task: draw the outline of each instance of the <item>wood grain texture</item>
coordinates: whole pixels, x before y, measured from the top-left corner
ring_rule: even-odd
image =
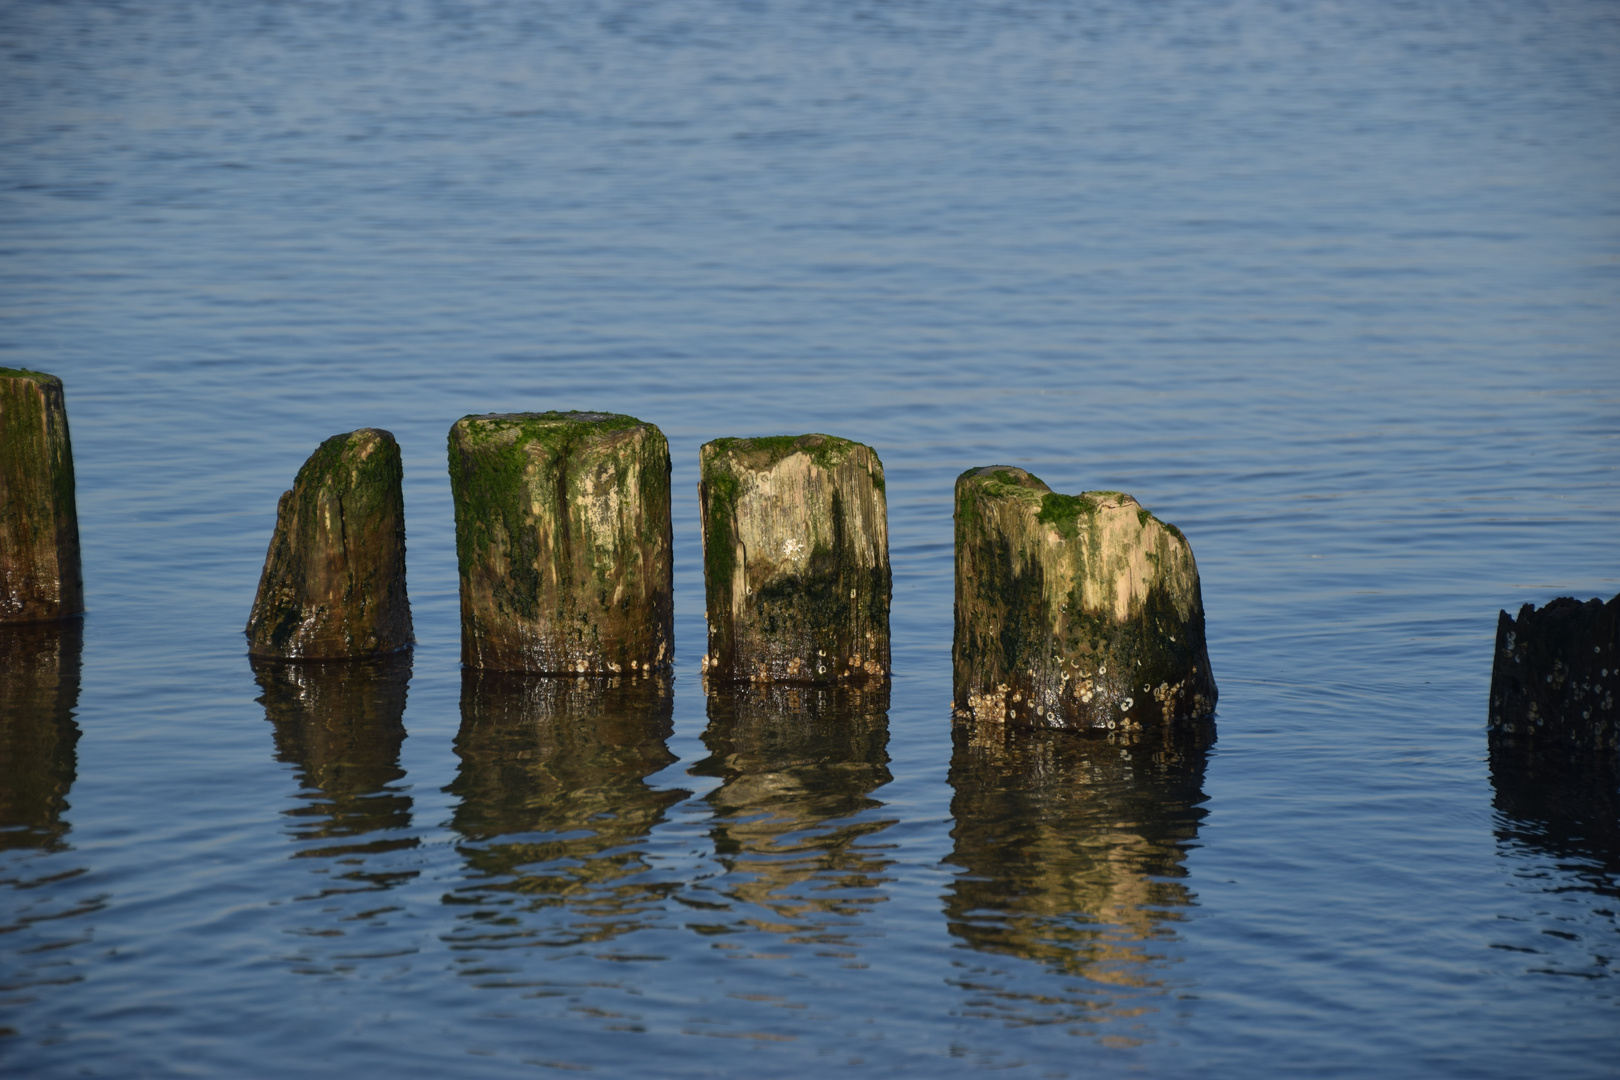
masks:
[[[400,451],[394,437],[387,431],[367,428],[326,439],[299,471],[292,488],[279,499],[276,525],[247,628],[250,655],[285,660],[347,659],[380,655],[405,648],[414,642],[405,575],[405,535]]]
[[[814,433],[805,436],[716,440],[701,447],[699,495],[703,522],[708,649],[702,668],[711,679],[789,682],[819,684],[887,677],[890,671],[889,617],[892,587],[888,555],[887,514],[882,464],[870,446]]]
[[[656,426],[616,414],[548,412],[465,416],[449,432],[449,452],[460,577],[463,663],[477,669],[554,674],[610,675],[668,669],[673,659],[673,571],[668,442]]]
[[[1098,491],[1076,496],[1059,495],[1023,469],[996,465],[963,473],[956,484],[956,593],[953,662],[955,712],[960,719],[1051,728],[1133,733],[1168,724],[1204,729],[1213,715],[1217,691],[1209,669],[1198,575],[1190,546],[1177,529],[1156,519],[1127,494]]]
[[[84,611],[74,471],[62,380],[50,374],[0,367],[0,622],[27,622],[76,616]]]

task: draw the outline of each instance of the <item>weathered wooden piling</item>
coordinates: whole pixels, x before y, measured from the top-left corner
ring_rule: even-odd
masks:
[[[448,436],[460,581],[463,662],[474,669],[606,675],[667,669],[673,658],[673,573],[668,444],[657,427],[626,415],[548,412],[467,416],[454,423]]]
[[[1209,669],[1198,575],[1190,545],[1175,527],[1159,521],[1127,494],[1104,491],[1062,496],[1022,469],[997,465],[962,473],[956,484],[956,593],[953,653],[954,707],[959,720],[1134,734],[1161,725],[1177,725],[1210,739],[1217,691]]]
[[[825,435],[715,440],[701,447],[699,493],[703,525],[708,642],[702,670],[715,679],[823,683],[888,676],[890,669],[889,620],[891,589],[883,467],[875,452],[865,445]]]
[[[405,576],[405,537],[400,450],[388,431],[367,428],[326,439],[299,470],[292,489],[280,496],[276,523],[247,629],[250,655],[287,660],[349,659],[384,654],[409,646],[414,640]]]
[[[1488,729],[1493,761],[1532,757],[1537,764],[1593,768],[1612,775],[1620,762],[1620,599],[1619,595],[1605,603],[1596,597],[1584,603],[1569,597],[1556,599],[1539,609],[1526,603],[1515,619],[1502,610],[1499,615],[1490,694]]]
[[[73,463],[62,381],[55,376],[27,370],[0,367],[0,622],[25,622],[72,617],[84,611]]]

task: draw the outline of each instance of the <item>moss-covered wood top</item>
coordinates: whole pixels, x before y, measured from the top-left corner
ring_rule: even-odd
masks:
[[[24,379],[44,385],[61,385],[61,379],[54,375],[28,369],[0,367],[0,378],[11,378]]]

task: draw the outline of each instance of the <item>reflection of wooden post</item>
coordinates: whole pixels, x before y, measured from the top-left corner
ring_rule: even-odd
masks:
[[[69,829],[61,816],[68,807],[66,798],[76,777],[76,745],[81,734],[73,717],[80,689],[83,624],[79,619],[0,627],[0,850],[19,848],[52,848]]]
[[[661,916],[669,885],[656,879],[640,840],[660,824],[669,808],[690,796],[689,791],[651,786],[646,779],[677,760],[665,744],[672,732],[673,688],[670,674],[560,678],[468,669],[463,671],[460,727],[454,747],[460,765],[448,791],[458,798],[450,824],[468,842],[459,846],[470,873],[451,899],[475,920],[466,948],[506,946],[486,935],[493,914],[530,941],[569,943],[608,940],[641,928]]]
[[[709,648],[703,671],[717,679],[822,683],[886,676],[890,671],[889,610],[891,591],[883,468],[872,448],[823,434],[791,438],[719,439],[705,445],[701,452],[700,506],[703,518]]]
[[[341,659],[393,652],[413,643],[412,625],[405,579],[405,540],[400,449],[390,433],[376,429],[362,429],[325,440],[298,472],[293,488],[279,499],[277,521],[247,629],[250,655],[281,659]]]
[[[709,722],[702,739],[711,756],[691,767],[691,775],[720,777],[723,783],[704,797],[714,810],[710,828],[717,856],[728,875],[706,885],[715,893],[714,909],[731,908],[737,900],[760,906],[772,916],[766,923],[735,910],[720,918],[733,925],[775,926],[826,944],[852,945],[860,938],[857,917],[876,900],[893,864],[893,845],[878,837],[893,821],[872,793],[892,779],[887,750],[890,682],[882,679],[841,685],[812,686],[771,683],[710,683],[707,697]]]
[[[1053,971],[1093,980],[1083,993],[1034,998],[985,971],[975,993],[1000,1005],[1009,1019],[1068,1020],[1133,1015],[1144,1006],[1136,992],[1164,989],[1173,966],[1153,945],[1174,934],[1176,911],[1193,903],[1182,866],[1204,816],[1202,784],[1207,754],[1193,742],[1144,750],[1056,731],[958,726],[949,773],[954,846],[948,861],[964,871],[946,889],[944,904],[947,931],[974,949],[1037,961]],[[1100,988],[1110,983],[1127,995],[1112,998]]]
[[[1500,612],[1490,694],[1489,739],[1494,760],[1531,757],[1550,768],[1563,761],[1573,768],[1615,772],[1620,757],[1620,597],[1604,602],[1595,598],[1583,603],[1567,597],[1554,600],[1538,610],[1526,603],[1516,619]]]
[[[78,615],[84,610],[73,464],[62,381],[53,375],[0,367],[0,622],[46,620]]]
[[[668,445],[658,428],[630,417],[610,414],[551,412],[465,416],[449,432],[449,452],[460,576],[463,662],[474,668],[542,673],[617,674],[667,669],[673,659],[672,556]]]
[[[303,797],[297,810],[288,811],[299,839],[362,835],[381,830],[410,827],[412,798],[394,784],[406,775],[398,762],[406,732],[402,721],[413,664],[409,650],[374,658],[331,663],[307,662],[292,664],[254,658],[250,660],[268,720],[273,724],[277,759],[299,767],[301,787],[319,792],[324,798]],[[345,845],[329,851],[356,858],[363,849]],[[394,846],[415,846],[415,839],[387,841]],[[321,848],[304,854],[322,854]]]
[[[961,718],[1044,727],[1133,732],[1160,723],[1206,728],[1216,703],[1216,687],[1210,673],[1198,575],[1189,544],[1175,527],[1160,522],[1129,496],[1114,491],[1062,496],[1022,469],[991,466],[962,474],[956,485],[956,623],[953,654],[956,713]]]

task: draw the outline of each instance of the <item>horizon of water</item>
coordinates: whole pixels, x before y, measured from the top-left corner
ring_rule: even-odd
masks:
[[[1612,792],[1550,792],[1489,769],[1484,705],[1497,609],[1620,592],[1620,143],[1620,12],[1611,3],[810,3],[676,0],[608,4],[69,2],[0,5],[0,362],[61,375],[72,425],[88,612],[81,623],[3,636],[7,800],[0,861],[0,1066],[17,1075],[520,1074],[559,1069],[676,1076],[870,1074],[1605,1076],[1620,1057],[1620,831]],[[1023,466],[1060,491],[1121,489],[1187,534],[1198,559],[1219,708],[1209,754],[1153,759],[1089,740],[1037,735],[993,746],[951,727],[952,481],[965,468]],[[462,414],[552,408],[621,411],[660,425],[674,459],[676,666],[672,679],[611,688],[490,681],[462,671],[445,433]],[[706,694],[696,448],[718,435],[838,434],[873,445],[885,464],[894,583],[892,684],[884,695]],[[363,425],[392,430],[404,453],[409,586],[418,644],[406,658],[336,670],[255,670],[241,637],[281,493],[321,439]]]

